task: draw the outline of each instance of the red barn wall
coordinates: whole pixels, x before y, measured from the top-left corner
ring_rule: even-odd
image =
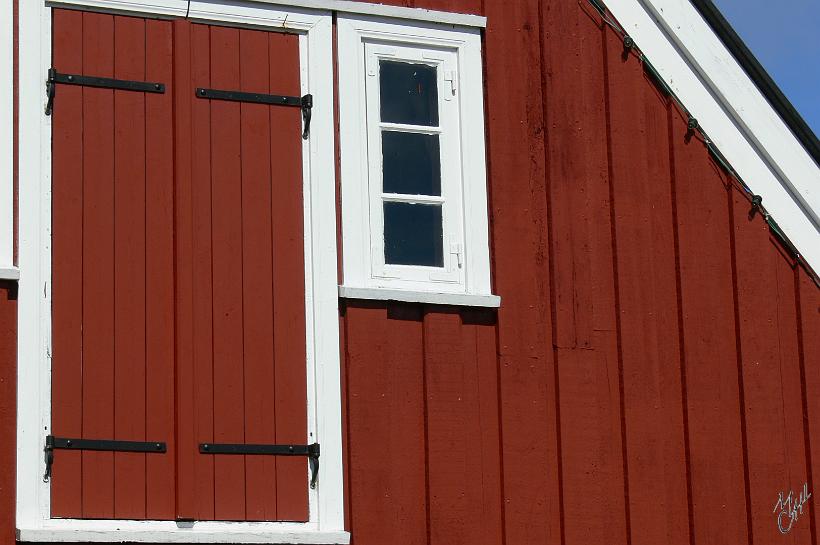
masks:
[[[0,437],[6,438],[0,444],[0,545],[10,545],[14,543],[15,535],[15,496],[16,416],[16,361],[17,307],[15,297],[16,291],[14,283],[0,280]]]
[[[750,199],[713,161],[698,138],[687,133],[685,117],[649,80],[634,55],[623,57],[621,41],[584,0],[493,2],[470,0],[421,0],[390,3],[487,15],[485,45],[488,160],[494,285],[503,302],[498,312],[409,304],[342,301],[341,316],[347,519],[354,545],[415,544],[561,544],[817,543],[814,511],[805,511],[785,540],[777,532],[774,507],[779,491],[809,486],[820,469],[820,289],[773,237],[759,213],[750,219]],[[13,541],[14,423],[16,305],[0,288],[0,432],[6,439],[0,443],[0,545]]]
[[[494,286],[503,303],[497,313],[422,305],[343,303],[342,327],[346,431],[347,511],[354,544],[603,544],[775,543],[785,539],[777,530],[774,508],[779,492],[810,486],[820,460],[820,293],[809,275],[782,249],[759,214],[749,220],[750,198],[710,157],[701,140],[687,132],[685,116],[652,84],[635,55],[623,56],[622,41],[585,0],[493,2],[432,0],[395,4],[486,14],[485,51],[489,183]],[[789,543],[817,543],[813,510],[800,517],[787,537]]]

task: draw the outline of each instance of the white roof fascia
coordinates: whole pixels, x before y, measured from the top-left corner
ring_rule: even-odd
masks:
[[[693,116],[750,189],[763,197],[763,204],[813,270],[820,270],[820,170],[811,157],[712,29],[688,0],[606,0],[607,6],[671,89]]]

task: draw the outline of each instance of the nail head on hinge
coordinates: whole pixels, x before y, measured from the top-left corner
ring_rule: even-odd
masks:
[[[757,212],[759,211],[762,204],[762,196],[758,195],[752,195],[752,206],[749,213],[749,220],[753,219]]]
[[[699,126],[697,119],[693,117],[689,117],[687,124],[687,128],[692,131],[698,128]]]
[[[626,51],[631,50],[635,45],[635,43],[632,37],[628,35],[625,35],[623,41],[624,48]]]

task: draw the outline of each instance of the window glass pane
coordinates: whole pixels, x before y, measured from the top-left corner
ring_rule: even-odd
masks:
[[[441,205],[414,204],[393,202],[384,202],[384,211],[385,263],[389,264],[443,267],[443,234]]]
[[[438,126],[438,102],[436,68],[427,65],[390,61],[380,61],[380,87],[381,121],[386,122],[431,126]]]
[[[441,196],[441,185],[439,136],[404,132],[384,131],[382,135],[383,167],[383,191],[389,193]]]

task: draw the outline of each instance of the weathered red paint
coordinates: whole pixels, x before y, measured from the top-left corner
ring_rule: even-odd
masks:
[[[772,510],[780,490],[797,489],[820,473],[820,291],[812,277],[787,254],[758,213],[751,219],[749,196],[713,162],[677,107],[653,86],[635,55],[623,56],[621,42],[585,2],[524,0],[508,3],[467,0],[395,1],[391,4],[487,14],[485,44],[488,157],[494,286],[504,303],[499,311],[478,311],[423,305],[345,301],[341,316],[347,521],[355,545],[394,543],[548,544],[771,543],[781,539]],[[13,402],[15,302],[5,300],[0,289],[0,395],[0,429],[13,438]],[[798,520],[787,539],[794,543],[816,543],[816,523],[812,508]],[[177,199],[193,198],[183,187],[203,161],[177,154]],[[0,492],[14,485],[13,442],[0,445]],[[13,539],[13,502],[0,503],[0,539]],[[201,513],[201,495],[178,495],[177,513]],[[176,104],[177,123],[190,127],[196,104]],[[193,332],[177,331],[177,358],[188,359],[186,340]],[[183,489],[202,483],[202,473],[179,472]],[[190,240],[177,239],[177,252],[196,252]],[[190,231],[189,218],[178,216],[176,228]],[[190,304],[190,292],[177,292],[178,304]],[[177,48],[191,47],[187,39],[174,42]],[[176,70],[190,71],[183,56]]]
[[[693,542],[766,543],[781,539],[772,510],[780,490],[797,489],[820,470],[811,441],[820,431],[815,362],[820,360],[816,331],[820,325],[820,291],[803,268],[793,262],[759,215],[749,219],[750,197],[713,162],[699,139],[688,134],[682,113],[648,80],[636,55],[623,56],[622,42],[585,2],[520,2],[488,3],[472,11],[489,16],[485,44],[491,226],[494,284],[504,304],[479,325],[468,324],[467,313],[433,306],[346,302],[343,320],[348,512],[354,543],[448,543],[687,544]],[[484,439],[472,438],[470,452],[485,463],[472,482],[463,481],[460,493],[483,510],[473,537],[463,531],[471,517],[435,499],[447,496],[451,480],[436,473],[434,452],[454,447],[452,471],[460,476],[465,464],[458,441],[473,425],[479,425]],[[814,513],[805,513],[789,537],[801,544],[815,539]],[[375,468],[365,454],[375,445],[397,455],[390,467]],[[438,387],[461,393],[461,404],[431,410]],[[454,355],[462,337],[464,332],[475,327],[487,341]],[[460,10],[461,2],[414,2],[415,7]],[[458,377],[445,371],[453,365],[464,365]],[[477,409],[469,410],[470,393],[480,401]],[[441,519],[450,523],[446,533],[438,533]],[[482,373],[493,360],[497,373]],[[449,343],[430,345],[428,337]]]
[[[16,468],[15,454],[16,450],[16,424],[17,402],[16,389],[17,371],[16,367],[17,353],[17,302],[13,297],[16,290],[13,282],[0,282],[0,432],[7,440],[0,444],[0,497],[0,544],[7,545],[13,544],[15,539],[15,508]]]

